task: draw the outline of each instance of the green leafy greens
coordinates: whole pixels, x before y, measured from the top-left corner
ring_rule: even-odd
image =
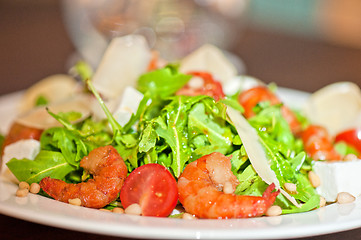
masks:
[[[237,177],[240,183],[237,187],[236,194],[261,195],[267,187],[266,183],[260,178],[251,165],[241,140],[226,114],[226,107],[230,106],[242,113],[243,109],[234,97],[222,99],[218,102],[208,96],[179,96],[174,94],[187,83],[192,76],[180,73],[175,65],[169,65],[164,68],[149,72],[140,76],[137,87],[144,95],[136,113],[132,115],[128,123],[122,126],[117,122],[92,84],[90,79],[92,72],[86,65],[80,64],[76,66],[89,89],[97,99],[106,116],[106,120],[98,121],[88,118],[76,124],[71,124],[70,120],[81,117],[76,113],[49,113],[64,126],[46,129],[40,138],[41,151],[34,160],[24,159],[13,159],[6,164],[20,181],[39,182],[44,176],[50,176],[70,182],[77,182],[81,181],[82,170],[79,165],[81,159],[94,149],[100,146],[111,144],[116,148],[126,163],[129,172],[141,165],[152,163],[159,163],[168,168],[177,179],[186,165],[202,156],[216,151],[231,156],[232,170]],[[319,206],[319,197],[307,178],[306,173],[312,168],[303,150],[302,142],[294,137],[287,123],[280,112],[282,104],[271,106],[266,101],[256,106],[257,115],[249,119],[250,124],[257,130],[267,156],[270,160],[271,169],[275,172],[281,186],[288,182],[297,184],[297,193],[293,195],[297,201],[305,204],[300,208],[293,206],[282,194],[277,197],[277,204],[282,206],[284,213],[308,211]]]

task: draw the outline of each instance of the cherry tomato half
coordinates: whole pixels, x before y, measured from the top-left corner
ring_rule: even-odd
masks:
[[[225,97],[222,87],[221,83],[215,80],[211,74],[206,72],[190,72],[189,74],[200,78],[204,80],[202,86],[197,87],[197,88],[189,86],[188,84],[181,89],[175,94],[180,95],[185,95],[190,96],[205,95],[213,97],[217,102],[219,100]]]
[[[127,208],[130,204],[138,203],[141,207],[143,216],[150,216],[165,217],[171,214],[177,203],[178,199],[178,195],[177,182],[168,170],[168,169],[159,164],[148,164],[141,166],[132,171],[126,179],[120,193],[120,199],[124,208]]]
[[[335,140],[335,142],[340,142],[342,141],[349,145],[353,147],[360,153],[361,153],[361,128],[353,128],[355,129],[350,129],[342,132],[336,135]]]
[[[341,160],[341,156],[338,154],[333,145],[333,140],[326,129],[324,127],[316,125],[310,125],[301,133],[301,137],[304,145],[305,151],[315,160],[328,160],[332,161],[337,160]]]

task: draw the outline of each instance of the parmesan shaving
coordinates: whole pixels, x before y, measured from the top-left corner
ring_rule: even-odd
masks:
[[[91,95],[83,94],[79,94],[71,98],[64,101],[47,105],[50,111],[54,112],[56,114],[60,112],[64,112],[63,113],[72,111],[81,113],[81,118],[77,119],[75,122],[81,121],[90,116],[91,112],[89,103],[92,97]],[[46,129],[57,126],[61,126],[61,123],[60,123],[48,113],[45,106],[41,106],[36,108],[20,116],[14,121],[25,126],[40,129]]]
[[[151,53],[146,41],[145,38],[139,35],[127,35],[129,36],[114,38],[110,43],[92,79],[93,84],[97,91],[108,100],[109,99],[115,99],[122,95],[126,86],[135,86],[137,80],[140,75],[146,71],[151,58]]]
[[[236,110],[230,107],[227,108],[227,113],[229,117],[233,123],[241,139],[246,151],[250,161],[254,169],[264,182],[268,184],[274,183],[276,188],[292,203],[296,206],[300,208],[300,204],[296,200],[280,187],[280,184],[273,170],[271,169],[269,161],[263,148],[259,141],[259,137],[256,131],[240,113]]]
[[[338,82],[327,86],[317,91],[311,95],[304,105],[303,110],[306,117],[314,124],[324,126],[332,136],[345,130],[352,128],[359,127],[361,118],[361,90],[355,83],[349,82]]]
[[[187,56],[181,61],[180,68],[180,72],[186,73],[192,71],[203,71],[210,72],[214,77],[217,80],[224,84],[229,81],[237,75],[237,70],[235,66],[230,62],[220,49],[213,45],[207,44],[201,47]]]

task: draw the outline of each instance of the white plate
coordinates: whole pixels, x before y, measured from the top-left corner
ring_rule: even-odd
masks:
[[[196,220],[190,221],[178,219],[143,217],[110,213],[71,205],[63,203],[37,195],[30,194],[25,198],[15,197],[17,186],[0,178],[0,213],[6,215],[33,222],[66,229],[106,235],[126,237],[161,239],[276,239],[295,238],[319,235],[352,229],[361,227],[361,201],[360,197],[355,203],[341,205],[333,204],[324,208],[305,213],[285,215],[274,217],[264,217],[249,219],[221,220]],[[16,112],[16,104],[21,94],[12,94],[0,98],[0,125],[5,129]],[[283,99],[297,107],[303,102],[307,94],[297,91],[286,89],[279,89]]]

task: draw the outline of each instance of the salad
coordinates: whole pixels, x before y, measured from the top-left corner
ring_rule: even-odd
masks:
[[[137,35],[113,39],[96,71],[82,61],[72,68],[71,75],[58,75],[47,78],[25,92],[21,107],[22,112],[15,120],[3,141],[2,154],[2,173],[20,183],[19,189],[37,189],[33,192],[64,202],[86,207],[146,216],[185,218],[243,218],[295,213],[313,210],[342,198],[344,202],[352,201],[361,192],[358,188],[344,191],[345,183],[334,183],[341,188],[331,193],[324,180],[331,181],[324,168],[331,168],[356,168],[361,151],[354,116],[345,123],[324,126],[318,121],[323,117],[313,118],[306,112],[328,94],[312,95],[305,111],[291,109],[276,95],[277,86],[265,84],[249,76],[238,76],[234,67],[217,48],[207,45],[178,62],[171,63],[162,61],[154,52],[149,50],[143,38]],[[347,82],[349,89],[356,89]],[[355,107],[360,106],[356,99]]]

